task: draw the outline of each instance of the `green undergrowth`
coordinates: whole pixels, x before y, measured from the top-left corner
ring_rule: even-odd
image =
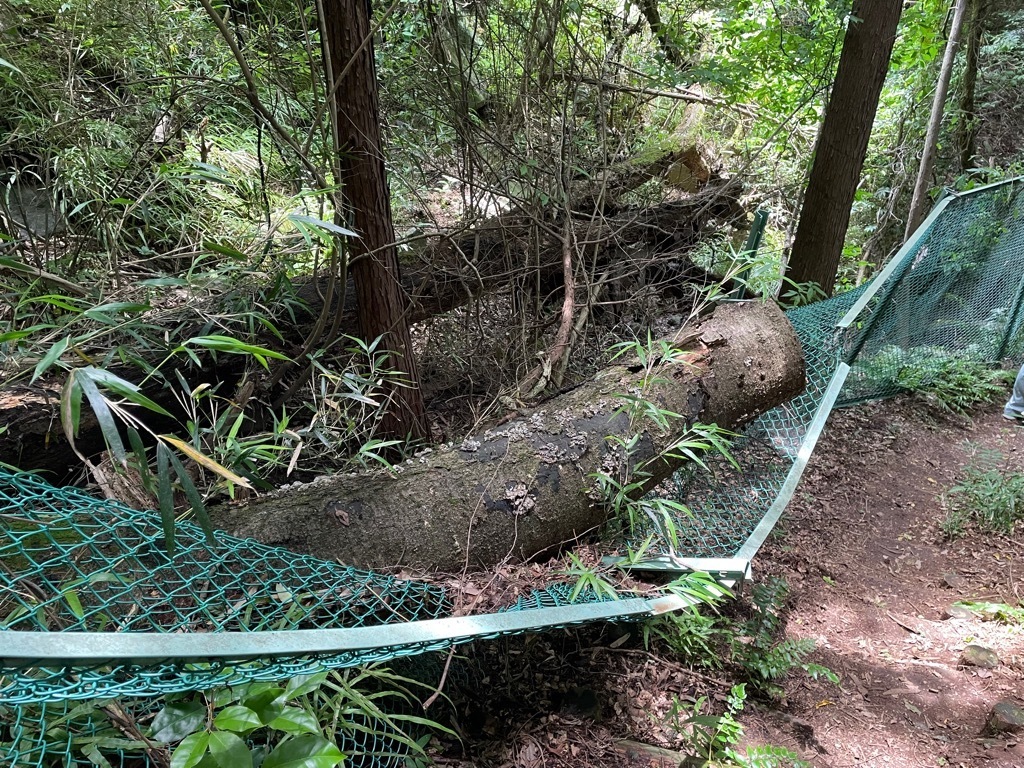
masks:
[[[41,744],[45,747],[42,765],[134,765],[136,760],[177,768],[197,766],[230,766],[234,768],[333,768],[338,765],[364,764],[370,758],[377,764],[426,765],[425,745],[431,733],[452,731],[438,723],[415,713],[420,702],[433,688],[378,664],[367,667],[295,677],[282,683],[262,682],[207,691],[168,695],[159,701],[97,700],[70,704],[65,712],[42,711],[37,705],[24,705],[18,710],[0,704],[0,726],[15,718],[21,726],[10,730],[0,727],[0,752],[29,764]]]
[[[1013,533],[1019,523],[1024,517],[1024,473],[1003,466],[1005,458],[997,452],[981,451],[964,471],[959,482],[946,490],[943,496],[945,515],[939,525],[946,538],[953,539],[962,535],[972,526],[983,531],[1006,534]]]
[[[777,699],[784,695],[779,683],[792,671],[800,670],[815,678],[823,677],[836,684],[839,680],[829,669],[805,660],[815,649],[814,641],[807,638],[787,638],[782,636],[784,628],[784,610],[790,589],[783,578],[772,577],[752,588],[749,616],[730,618],[714,614],[680,613],[665,617],[647,625],[646,642],[661,641],[675,654],[696,665],[718,669],[732,668],[756,694]]]
[[[746,768],[811,768],[810,764],[800,758],[798,754],[787,748],[774,745],[761,745],[748,747],[742,752],[735,749],[743,735],[743,728],[737,719],[746,702],[746,685],[741,683],[732,687],[726,699],[726,710],[720,715],[705,714],[709,709],[708,697],[700,697],[692,706],[675,699],[669,714],[669,726],[680,733],[693,754],[681,763],[684,768],[725,768],[729,767]]]
[[[715,714],[711,703],[704,697],[691,704],[676,701],[670,716],[670,724],[682,737],[702,766],[713,760],[719,765],[764,768],[768,766],[803,766],[808,765],[790,750],[770,745],[749,748],[744,754],[734,749],[741,739],[742,729],[737,719],[749,695],[778,702],[785,698],[781,683],[791,672],[801,671],[815,679],[823,678],[836,685],[839,678],[828,668],[807,660],[816,647],[810,638],[788,638],[783,636],[785,607],[790,590],[784,579],[773,577],[753,587],[746,616],[730,617],[708,613],[686,612],[664,616],[645,626],[645,643],[649,646],[660,646],[692,665],[730,674],[738,682],[727,697],[725,711]]]
[[[907,349],[889,345],[872,356],[858,360],[851,373],[851,381],[870,383],[870,390],[891,394],[912,393],[944,411],[963,414],[978,404],[988,402],[1005,394],[1006,384],[1012,380],[1011,372],[996,368],[980,359],[983,355],[976,351],[960,352],[939,347],[925,346]]]
[[[1024,608],[1019,606],[1015,607],[1004,603],[965,601],[958,601],[955,605],[966,609],[984,621],[994,621],[1002,624],[1024,626]]]

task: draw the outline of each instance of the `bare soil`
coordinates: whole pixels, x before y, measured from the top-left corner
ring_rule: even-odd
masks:
[[[960,599],[1020,605],[1024,565],[1024,531],[1007,536],[968,529],[961,538],[947,541],[938,525],[945,515],[944,496],[973,461],[999,451],[1007,469],[1024,471],[1024,428],[1002,420],[999,404],[987,406],[971,419],[939,415],[916,401],[899,400],[834,412],[786,516],[754,563],[756,580],[775,575],[785,578],[791,589],[785,632],[791,638],[813,637],[818,647],[811,659],[832,669],[842,679],[839,687],[795,671],[782,682],[784,697],[751,699],[743,712],[744,746],[772,744],[791,749],[816,768],[1024,767],[1024,738],[986,736],[985,725],[994,703],[1006,699],[1024,704],[1024,628],[970,616],[950,619],[948,609]],[[655,642],[647,646],[637,625],[613,625],[477,644],[448,680],[462,743],[434,744],[432,751],[441,765],[538,768],[542,766],[679,766],[686,746],[671,718],[673,702],[689,704],[706,695],[719,713],[739,670],[715,663],[694,666]],[[978,643],[998,653],[1000,665],[988,670],[961,663],[967,644]],[[722,609],[741,616],[750,607],[741,599]],[[629,741],[653,747],[639,752]]]
[[[761,569],[785,575],[794,591],[787,631],[791,636],[815,638],[819,648],[815,660],[832,668],[843,680],[839,689],[793,676],[787,686],[788,713],[813,730],[815,750],[801,750],[814,766],[897,766],[929,768],[936,766],[1024,767],[1024,744],[1014,739],[991,739],[982,734],[992,706],[1001,699],[1024,700],[1024,629],[978,618],[950,618],[948,608],[960,600],[1020,604],[1024,536],[1019,530],[1011,537],[968,529],[964,536],[949,542],[938,527],[945,514],[945,490],[961,480],[965,467],[994,450],[1003,455],[1009,470],[1024,471],[1024,429],[1001,418],[1001,407],[993,406],[970,421],[938,417],[907,401],[878,404],[835,413],[784,521],[785,528],[761,554]],[[794,746],[800,739],[790,720],[767,711],[747,720],[750,738]],[[962,653],[969,642],[995,650],[1001,662],[993,671],[962,664]]]

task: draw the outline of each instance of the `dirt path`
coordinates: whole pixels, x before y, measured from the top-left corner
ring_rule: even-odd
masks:
[[[1024,589],[1024,536],[1020,530],[1012,537],[972,532],[949,542],[938,527],[945,514],[942,492],[959,481],[967,464],[1003,457],[1008,468],[1024,471],[1024,429],[1002,420],[997,405],[973,420],[936,419],[924,408],[896,402],[866,406],[834,414],[780,529],[755,563],[759,575],[778,573],[789,579],[793,605],[786,630],[791,637],[812,637],[819,645],[814,660],[832,668],[842,679],[841,689],[795,676],[787,684],[788,711],[784,717],[764,709],[744,718],[750,741],[788,745],[820,768],[969,766],[1024,767],[1024,740],[985,738],[982,733],[993,705],[1001,699],[1024,700],[1024,629],[974,617],[950,618],[949,608],[957,600],[988,601],[1019,605]],[[1001,663],[992,670],[961,664],[964,647],[973,642],[996,651]]]
[[[983,733],[992,706],[1003,698],[1024,704],[1024,628],[968,616],[948,619],[948,610],[958,599],[1020,604],[1024,589],[1024,530],[1011,537],[971,532],[950,543],[942,534],[943,492],[958,482],[970,462],[1002,456],[1006,468],[1024,470],[1024,429],[1002,420],[998,404],[969,419],[939,417],[921,405],[895,400],[834,413],[786,516],[753,564],[757,581],[781,575],[791,588],[785,633],[792,638],[812,637],[819,646],[811,660],[831,668],[841,677],[840,687],[796,671],[783,680],[784,700],[769,705],[752,695],[741,716],[745,746],[772,745],[789,748],[817,768],[1024,768],[1024,738],[987,738]],[[468,655],[466,683],[452,690],[462,742],[437,745],[438,764],[461,768],[638,767],[678,768],[687,747],[679,724],[705,695],[714,713],[721,713],[738,668],[718,659],[714,645],[681,649],[647,637],[636,625],[596,625],[570,631],[476,643]],[[992,670],[961,664],[966,644],[974,642],[996,651],[1001,663]],[[750,615],[749,602],[739,600],[722,608],[735,619]],[[636,755],[622,740],[655,747]],[[678,701],[684,713],[673,722],[672,711]]]

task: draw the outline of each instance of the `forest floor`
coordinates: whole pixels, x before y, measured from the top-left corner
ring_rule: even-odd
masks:
[[[912,401],[893,401],[834,413],[780,530],[758,560],[762,570],[784,574],[792,588],[793,608],[788,615],[787,634],[817,640],[816,661],[833,669],[841,678],[840,688],[791,675],[786,686],[787,711],[780,716],[767,709],[745,720],[749,739],[800,747],[801,754],[817,767],[894,766],[930,768],[934,766],[1024,766],[1024,740],[987,738],[982,734],[993,705],[1001,699],[1024,700],[1024,628],[970,616],[951,616],[950,607],[959,600],[1020,605],[1024,588],[1024,531],[1007,536],[967,529],[962,536],[948,541],[939,525],[946,515],[944,492],[962,480],[967,467],[996,462],[1006,471],[1024,471],[1024,429],[1001,418],[1001,403],[977,413],[973,420],[939,417]],[[964,647],[973,643],[994,650],[1001,661],[995,669],[963,665]]]
[[[983,407],[972,419],[939,415],[915,400],[896,400],[834,412],[785,517],[753,564],[756,581],[780,575],[791,591],[783,616],[788,638],[813,638],[818,648],[808,660],[828,667],[840,677],[839,686],[795,670],[780,682],[785,694],[772,700],[751,695],[739,719],[745,730],[741,746],[774,745],[791,749],[816,768],[932,768],[940,766],[1007,768],[1024,766],[1024,737],[986,737],[985,726],[993,706],[1000,700],[1024,701],[1024,627],[949,610],[956,601],[985,601],[1019,606],[1024,588],[1024,530],[1009,536],[966,529],[961,537],[947,540],[939,524],[946,517],[946,491],[963,479],[967,467],[996,462],[1003,471],[1024,471],[1024,428],[1002,420],[999,403]],[[470,653],[469,695],[452,686],[462,744],[441,746],[439,764],[536,768],[543,766],[677,766],[686,752],[685,729],[678,726],[702,695],[721,713],[731,686],[742,680],[733,666],[709,659],[697,666],[653,643],[648,650],[635,626],[617,625],[480,643]],[[992,669],[963,664],[964,648],[973,642],[995,651],[1000,662]],[[722,610],[743,613],[743,599]],[[657,748],[637,751],[634,742]]]

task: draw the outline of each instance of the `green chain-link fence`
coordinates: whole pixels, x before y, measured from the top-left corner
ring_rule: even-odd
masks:
[[[1024,290],[1024,199],[1021,183],[1005,183],[971,195],[948,195],[914,236],[900,261],[893,264],[869,312],[863,313],[861,325],[847,334],[848,352],[854,364],[842,398],[843,405],[893,395],[905,390],[908,384],[929,383],[920,376],[940,376],[944,370],[943,361],[951,357],[965,357],[992,362],[1008,356],[1020,359]]]
[[[920,228],[876,279],[854,290],[787,313],[804,347],[808,384],[804,393],[753,421],[735,443],[734,457],[740,466],[738,471],[722,458],[713,462],[711,474],[695,471],[677,473],[673,497],[687,505],[693,515],[674,520],[681,537],[679,552],[689,558],[732,557],[749,560],[761,545],[775,520],[789,499],[826,416],[832,408],[887,397],[924,386],[949,373],[950,363],[962,358],[994,362],[1008,356],[1020,361],[1024,338],[1024,182],[1016,179],[960,195],[947,193]],[[660,553],[670,552],[662,537]]]
[[[133,711],[145,713],[155,696],[297,675],[422,654],[471,640],[595,621],[640,620],[681,603],[639,599],[611,601],[586,590],[574,598],[565,584],[534,592],[503,613],[452,618],[450,600],[439,586],[356,569],[221,534],[211,546],[196,526],[181,525],[174,556],[164,554],[160,516],[67,488],[56,488],[35,476],[0,469],[0,765],[90,765],[97,753],[114,765],[150,765],[146,750],[128,740],[89,738],[109,731],[109,714],[96,704],[111,699],[134,700]],[[894,394],[907,388],[901,378],[937,359],[960,356],[989,361],[1021,354],[1024,290],[1024,184],[1014,181],[944,198],[908,244],[868,286],[789,313],[804,346],[808,381],[806,392],[751,423],[733,446],[739,471],[724,461],[713,461],[710,472],[679,473],[672,493],[694,513],[676,521],[681,540],[674,551],[663,541],[653,553],[700,563],[700,558],[732,558],[745,562],[755,554],[788,501],[831,407]],[[388,766],[371,728],[355,731],[349,752],[369,755],[365,765]]]

